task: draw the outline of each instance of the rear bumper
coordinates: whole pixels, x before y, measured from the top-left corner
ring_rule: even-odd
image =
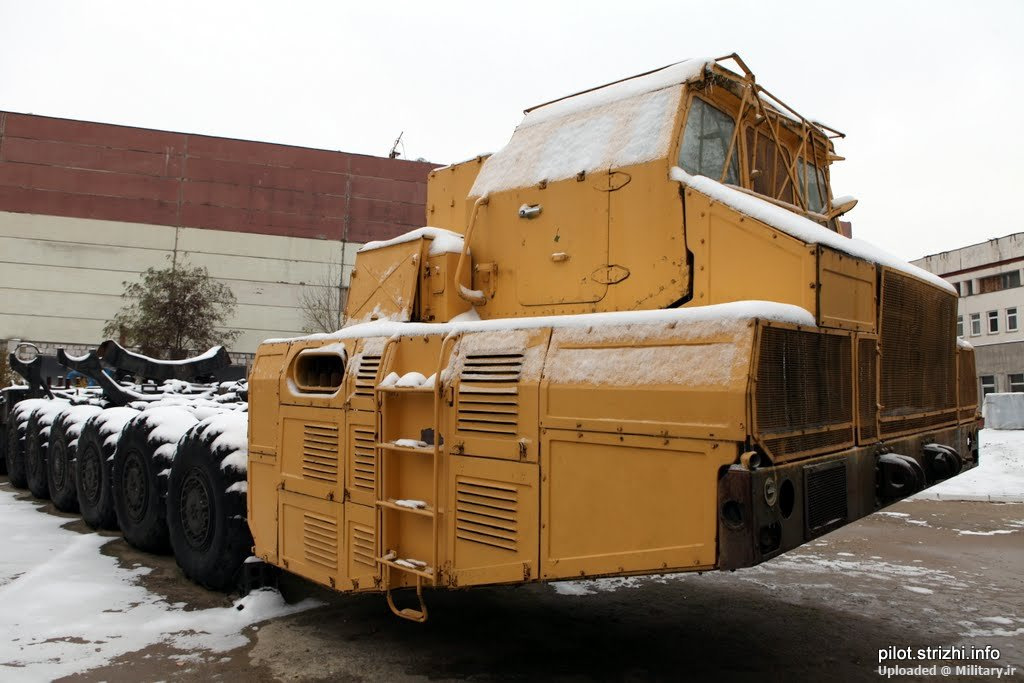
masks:
[[[973,467],[978,463],[977,423],[973,422],[941,430],[915,435],[777,466],[750,468],[739,465],[731,466],[718,481],[718,569],[732,569],[753,566],[867,515],[948,478],[957,467],[948,450],[930,445],[937,444],[951,448],[958,456],[961,472]]]

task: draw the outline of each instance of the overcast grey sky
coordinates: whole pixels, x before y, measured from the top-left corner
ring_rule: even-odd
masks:
[[[1024,184],[1020,70],[1024,65],[1024,2],[1019,0],[964,2],[722,2],[679,0],[672,2],[453,2],[188,2],[0,0],[0,109],[139,126],[385,155],[399,131],[404,131],[405,157],[448,163],[501,147],[508,139],[524,108],[591,86],[695,56],[718,56],[738,51],[765,86],[800,111],[848,134],[836,150],[848,160],[832,166],[835,195],[854,194],[861,202],[848,216],[856,234],[909,259],[1024,229],[1016,205]]]

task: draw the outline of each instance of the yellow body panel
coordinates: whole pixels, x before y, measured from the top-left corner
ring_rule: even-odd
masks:
[[[737,57],[745,77],[713,64],[649,92],[627,88],[618,102],[586,93],[541,107],[539,120],[523,122],[510,143],[517,155],[488,181],[487,170],[502,153],[435,170],[429,178],[426,223],[465,235],[463,253],[432,253],[429,236],[416,236],[359,252],[347,312],[350,319],[452,324],[380,324],[343,330],[334,337],[262,345],[251,378],[249,518],[258,557],[341,591],[427,586],[456,587],[605,575],[750,566],[876,508],[876,457],[888,448],[882,436],[902,436],[901,449],[933,441],[970,447],[974,411],[973,354],[954,347],[955,297],[916,276],[804,240],[772,216],[788,210],[834,230],[838,214],[830,211],[831,130],[800,117],[761,89]],[[734,133],[715,154],[735,154],[733,190],[770,202],[770,211],[741,211],[678,179],[686,128],[699,107],[711,107],[735,121]],[[792,305],[772,320],[758,314],[764,305],[726,308],[721,317],[591,317],[582,325],[575,314],[700,307],[750,301]],[[775,500],[786,481],[794,498],[785,512]],[[425,611],[397,611],[403,616],[423,620]],[[913,377],[897,363],[918,364]]]

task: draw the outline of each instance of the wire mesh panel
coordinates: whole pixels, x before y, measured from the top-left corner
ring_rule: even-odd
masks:
[[[878,364],[877,339],[873,337],[863,337],[857,339],[858,422],[859,435],[858,439],[861,443],[873,441],[878,437]]]
[[[881,351],[881,430],[883,435],[896,434],[955,421],[957,404],[956,355],[956,298],[951,294],[925,282],[885,268],[882,275]]]
[[[838,449],[853,443],[853,361],[851,336],[844,334],[833,334],[767,326],[761,329],[758,361],[755,415],[755,436],[764,448],[776,459],[791,459],[797,456]]]
[[[961,420],[973,419],[976,414],[978,404],[975,355],[973,348],[965,347],[959,347],[958,352],[959,392],[958,396],[959,416]]]

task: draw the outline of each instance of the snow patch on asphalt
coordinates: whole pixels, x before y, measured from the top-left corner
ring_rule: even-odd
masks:
[[[100,553],[102,546],[115,539],[94,533],[82,534],[61,528],[69,519],[41,512],[32,501],[18,500],[13,492],[0,490],[0,517],[3,521],[5,546],[18,551],[0,554],[0,630],[0,665],[23,680],[51,680],[104,665],[119,656],[162,642],[189,656],[196,651],[225,652],[248,644],[248,639],[240,632],[251,624],[319,606],[313,599],[288,606],[277,591],[260,590],[236,601],[229,607],[186,611],[182,603],[170,604],[138,583],[151,570],[143,567],[122,568],[116,558]]]
[[[984,429],[979,432],[980,464],[975,468],[912,496],[909,500],[956,500],[1024,503],[1024,430],[1004,430]]]

